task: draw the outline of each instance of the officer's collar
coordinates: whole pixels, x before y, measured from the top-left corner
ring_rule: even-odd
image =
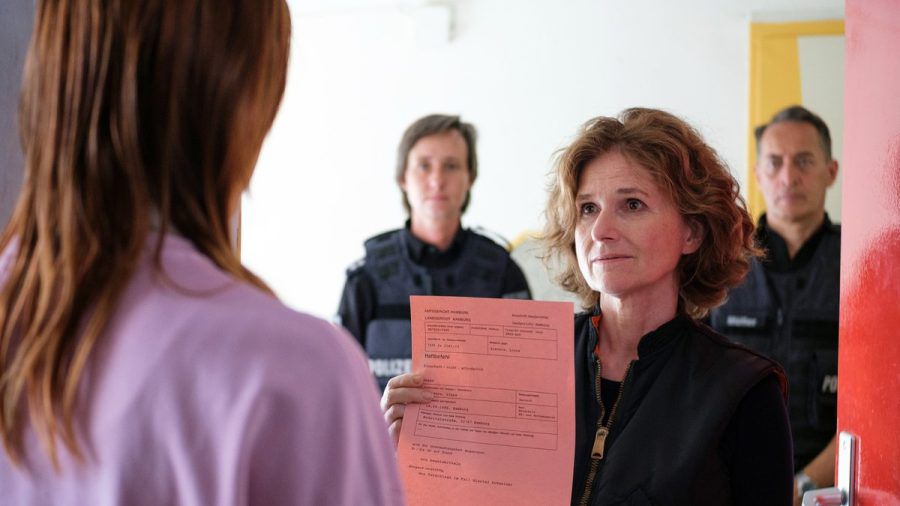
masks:
[[[802,246],[793,259],[790,258],[786,241],[775,231],[768,226],[765,213],[760,218],[756,233],[758,244],[766,250],[766,256],[763,262],[771,270],[777,272],[788,272],[800,269],[810,262],[818,246],[826,232],[833,226],[827,213],[826,213],[822,224]]]
[[[439,250],[438,248],[416,237],[411,231],[411,220],[408,219],[402,231],[407,246],[407,250],[412,261],[418,264],[439,262],[444,259],[448,259],[455,258],[462,248],[465,237],[465,231],[461,225],[459,227],[453,238],[449,247],[444,251]]]

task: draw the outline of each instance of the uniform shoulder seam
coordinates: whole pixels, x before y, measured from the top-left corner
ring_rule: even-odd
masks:
[[[724,348],[738,349],[749,353],[770,363],[775,364],[773,360],[766,356],[746,346],[728,339],[725,335],[705,324],[694,321],[694,329],[701,334],[715,345]]]
[[[468,229],[471,235],[478,238],[478,240],[490,246],[498,248],[508,253],[510,250],[510,243],[498,234],[487,230],[481,227]]]
[[[349,264],[346,269],[346,273],[348,277],[357,275],[364,270],[366,260],[365,255]]]
[[[365,240],[364,243],[366,246],[389,239],[392,235],[396,234],[401,229],[392,229],[394,230],[389,230],[373,236]]]

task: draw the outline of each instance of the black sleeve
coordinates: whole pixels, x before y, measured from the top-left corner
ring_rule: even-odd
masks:
[[[523,272],[512,258],[508,258],[503,280],[503,287],[501,296],[505,298],[532,299],[530,290]]]
[[[376,304],[374,287],[370,278],[364,271],[359,270],[348,273],[337,314],[338,323],[344,326],[359,342],[365,349],[366,338],[365,333],[368,324],[373,317]]]
[[[774,375],[769,375],[752,388],[744,397],[724,433],[721,448],[724,460],[729,467],[735,505],[781,505],[790,506],[793,502],[793,481],[792,442],[787,410],[779,385]]]

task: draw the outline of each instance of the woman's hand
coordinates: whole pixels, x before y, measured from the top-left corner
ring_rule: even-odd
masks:
[[[403,417],[406,404],[413,403],[427,403],[433,399],[433,394],[423,388],[424,378],[422,374],[407,373],[389,379],[381,400],[381,407],[391,435],[395,448],[397,447]]]

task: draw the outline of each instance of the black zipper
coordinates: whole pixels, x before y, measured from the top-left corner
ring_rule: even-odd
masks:
[[[595,395],[600,408],[600,413],[597,422],[597,428],[591,454],[591,461],[584,489],[579,505],[587,506],[590,502],[593,485],[601,462],[604,456],[606,439],[610,432],[616,416],[626,385],[631,373],[633,361],[629,363],[626,373],[616,399],[611,409],[609,418],[606,424],[602,424],[605,413],[605,407],[601,395],[601,364],[599,358],[595,358],[596,369],[595,382]]]

